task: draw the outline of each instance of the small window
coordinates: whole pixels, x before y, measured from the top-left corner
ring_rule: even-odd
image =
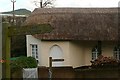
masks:
[[[101,54],[101,52],[102,42],[100,41],[99,40],[97,44],[92,50],[92,60],[94,60],[98,58],[98,56],[102,55]]]
[[[120,45],[118,45],[114,47],[114,58],[117,58],[115,59],[120,60]]]
[[[31,47],[31,53],[32,57],[34,57],[37,61],[38,59],[38,46],[36,44],[32,44]]]
[[[94,60],[98,58],[98,57],[101,53],[100,54],[100,50],[97,46],[93,48],[92,51],[92,60]]]

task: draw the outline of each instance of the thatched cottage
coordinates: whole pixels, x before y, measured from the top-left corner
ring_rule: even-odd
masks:
[[[95,59],[101,54],[105,56],[112,56],[117,59],[119,60],[120,58],[120,46],[118,42],[119,42],[119,30],[118,17],[119,17],[117,8],[54,8],[48,9],[50,8],[44,9],[45,8],[41,9],[35,9],[32,13],[27,19],[26,21],[26,25],[43,24],[49,24],[54,28],[52,32],[43,34],[29,35],[27,35],[27,56],[31,56],[35,57],[38,61],[40,66],[49,66],[49,57],[51,56],[58,59],[60,58],[64,59],[64,62],[55,62],[54,61],[53,66],[71,66],[76,67],[85,65],[89,65],[91,64],[90,61]]]

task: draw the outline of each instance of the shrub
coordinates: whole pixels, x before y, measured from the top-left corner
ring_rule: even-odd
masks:
[[[27,60],[27,62],[28,66],[24,68],[36,68],[37,67],[37,63],[36,59],[32,57],[28,57]]]
[[[103,68],[114,67],[118,67],[120,63],[120,61],[112,57],[105,57],[102,55],[101,55],[95,60],[90,62],[93,64],[91,66],[94,68],[100,67]]]
[[[35,58],[31,57],[28,57],[22,56],[20,57],[15,60],[11,62],[11,68],[12,72],[13,72],[19,69],[26,68],[36,68],[37,66],[37,62]]]

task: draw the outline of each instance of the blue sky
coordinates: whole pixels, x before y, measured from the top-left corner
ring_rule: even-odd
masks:
[[[118,3],[120,0],[55,0],[54,6],[57,7],[80,7],[78,8],[83,7],[118,7]],[[25,8],[32,11],[36,8],[37,8],[34,4],[33,2],[36,0],[16,0],[15,7],[15,9]],[[0,12],[9,11],[13,10],[12,9],[12,4],[11,0],[0,0]],[[37,0],[35,1],[39,1],[41,0]]]

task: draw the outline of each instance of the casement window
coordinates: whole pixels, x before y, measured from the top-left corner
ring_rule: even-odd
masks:
[[[38,59],[38,45],[34,44],[31,44],[31,53],[32,57],[34,57],[37,61]]]
[[[118,45],[114,47],[114,58],[117,58],[115,59],[120,60],[120,45]]]
[[[92,60],[94,60],[98,58],[99,55],[100,57],[101,53],[101,41],[98,41],[98,43],[92,50]]]
[[[99,51],[97,47],[96,47],[92,49],[92,60],[93,60],[97,59],[99,55]]]

